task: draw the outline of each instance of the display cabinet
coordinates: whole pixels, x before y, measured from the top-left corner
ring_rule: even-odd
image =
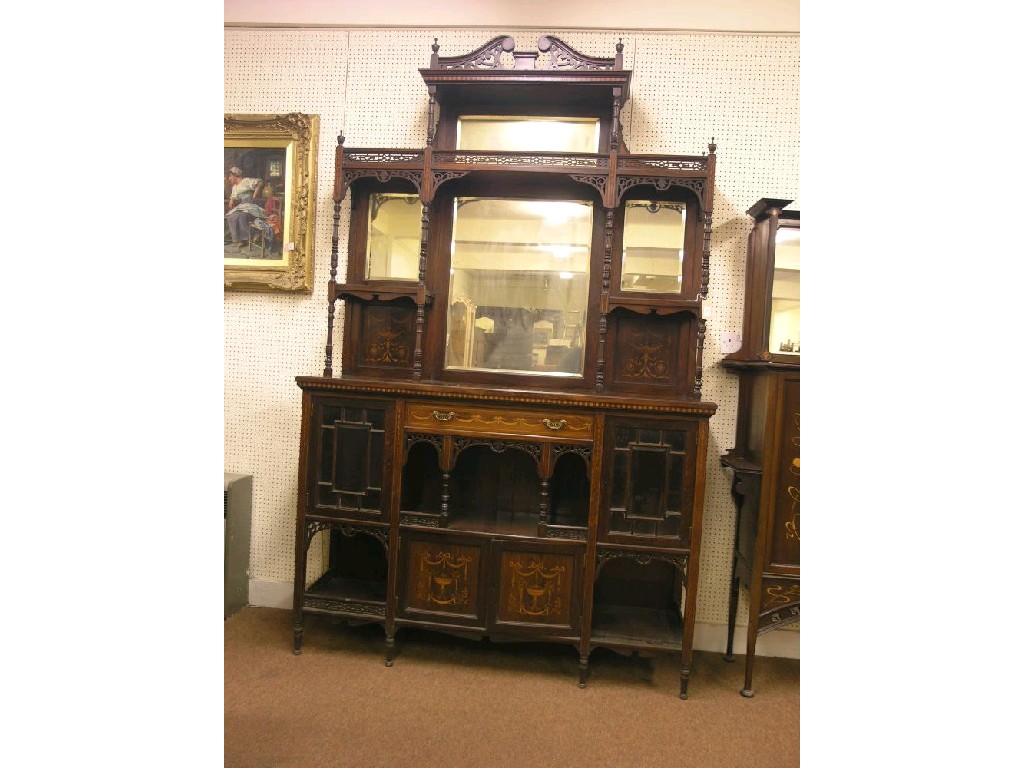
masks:
[[[747,212],[755,220],[748,239],[743,335],[741,349],[723,359],[721,365],[739,378],[739,402],[735,446],[720,460],[733,474],[732,493],[738,509],[730,596],[726,658],[731,661],[741,585],[748,590],[749,602],[743,696],[753,697],[752,677],[757,638],[765,633],[798,622],[800,613],[800,293],[800,211],[784,210],[793,201],[763,198]]]
[[[567,643],[579,649],[579,686],[586,686],[592,650],[677,653],[680,661],[680,696],[686,699],[692,659],[709,420],[717,406],[700,399],[716,146],[694,156],[630,154],[623,140],[620,113],[629,96],[631,72],[623,68],[621,41],[613,58],[589,58],[553,36],[540,37],[536,50],[520,51],[511,37],[501,36],[463,56],[442,57],[435,39],[429,66],[419,71],[426,87],[427,136],[424,149],[348,148],[340,136],[335,157],[334,221],[324,375],[298,377],[303,403],[295,574],[295,653],[301,650],[304,614],[317,612],[383,626],[386,664],[395,660],[399,630],[416,626],[469,637]],[[346,274],[338,275],[340,224],[343,201],[351,201]],[[335,373],[334,337],[339,311],[344,313],[340,376]]]

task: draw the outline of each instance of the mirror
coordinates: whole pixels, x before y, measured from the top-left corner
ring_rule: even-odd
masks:
[[[800,232],[799,228],[780,225],[775,238],[774,268],[772,277],[771,312],[769,336],[769,351],[774,354],[800,354]]]
[[[620,286],[622,291],[635,292],[671,293],[679,294],[682,290],[682,268],[684,257],[684,239],[686,220],[686,203],[648,200],[633,200],[626,203],[623,237],[622,266]]]
[[[469,150],[597,153],[599,148],[600,126],[598,118],[574,118],[510,116],[460,116],[457,125],[457,149]]]
[[[451,252],[445,368],[470,369],[562,376],[582,376],[589,288],[593,205],[590,201],[567,201],[456,197]]]
[[[414,194],[374,193],[369,198],[369,219],[366,261],[366,278],[372,280],[401,280],[416,281],[419,277],[419,263],[421,220],[422,207],[418,196]]]

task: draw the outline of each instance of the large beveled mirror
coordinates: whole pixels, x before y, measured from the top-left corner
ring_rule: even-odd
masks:
[[[590,201],[457,197],[454,202],[445,368],[452,370],[482,370],[560,376],[582,376],[590,269],[593,205]]]
[[[684,240],[686,221],[686,203],[649,200],[631,200],[626,203],[623,236],[622,265],[620,286],[622,291],[637,292],[670,293],[679,294],[682,290],[682,270],[684,258]]]

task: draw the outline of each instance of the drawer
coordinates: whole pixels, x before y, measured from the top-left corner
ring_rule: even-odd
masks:
[[[406,410],[405,426],[407,430],[421,432],[499,435],[579,439],[590,440],[593,436],[593,416],[570,414],[556,410],[530,410],[483,408],[449,403],[409,403]]]

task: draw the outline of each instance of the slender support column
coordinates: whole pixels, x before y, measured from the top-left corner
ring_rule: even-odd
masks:
[[[613,239],[614,210],[610,208],[605,208],[605,226],[604,253],[602,273],[601,315],[598,322],[598,354],[596,368],[595,390],[602,393],[605,388],[605,348],[607,332],[607,311],[610,286],[612,243]]]
[[[450,472],[442,471],[441,499],[441,510],[439,526],[443,528],[447,528],[449,505],[450,493],[449,495]]]
[[[706,328],[706,321],[703,317],[698,320],[698,327],[696,357],[696,365],[694,391],[695,396],[700,397],[702,388],[702,376],[703,372],[702,361]]]

